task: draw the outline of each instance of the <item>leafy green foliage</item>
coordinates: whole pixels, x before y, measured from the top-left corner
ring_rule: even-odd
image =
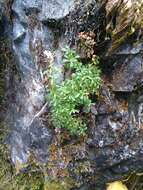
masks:
[[[64,52],[63,61],[66,69],[71,71],[71,76],[60,84],[60,85],[53,82],[50,91],[50,99],[52,107],[51,111],[52,113],[52,117],[53,123],[55,127],[61,127],[66,128],[73,134],[78,134],[76,135],[85,134],[83,133],[87,130],[86,124],[81,117],[81,108],[84,108],[85,111],[88,112],[90,111],[91,99],[90,101],[89,95],[97,92],[101,84],[100,71],[97,67],[96,65],[98,62],[98,58],[94,59],[90,64],[83,65],[80,60],[79,57],[74,50],[72,50],[67,47],[63,50]]]

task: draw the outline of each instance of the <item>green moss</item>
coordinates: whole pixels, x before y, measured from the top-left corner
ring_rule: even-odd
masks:
[[[44,190],[70,190],[74,185],[75,187],[75,185],[74,181],[70,178],[66,178],[59,180],[57,180],[53,179],[55,180],[49,179],[47,180],[44,187]]]
[[[112,52],[115,52],[120,46],[126,42],[133,33],[140,31],[143,29],[143,4],[142,0],[136,0],[138,1],[134,1],[131,3],[128,1],[117,1],[112,3],[109,1],[106,6],[107,16],[107,21],[109,18],[106,29],[107,33],[111,36],[112,42],[111,46],[108,51],[109,54],[112,54]]]
[[[119,48],[120,46],[121,45],[126,42],[126,41],[135,31],[134,27],[133,26],[129,26],[119,34],[114,34],[116,35],[112,34],[112,46],[109,50],[108,52],[109,54],[113,52]]]
[[[16,172],[10,161],[7,147],[1,145],[0,148],[0,185],[0,189],[3,190],[43,190],[44,188],[44,177],[43,173],[36,170],[35,166],[31,166],[31,168],[24,171],[18,174],[16,174]]]

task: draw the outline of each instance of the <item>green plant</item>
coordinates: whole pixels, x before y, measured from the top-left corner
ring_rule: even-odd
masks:
[[[81,113],[81,109],[83,108],[85,112],[90,112],[91,99],[90,101],[89,95],[97,92],[101,84],[100,71],[97,66],[96,66],[99,61],[98,58],[93,59],[91,63],[89,64],[83,65],[79,57],[74,50],[69,49],[71,48],[66,47],[63,51],[64,52],[63,59],[64,65],[66,70],[70,70],[72,74],[69,78],[64,80],[60,85],[55,83],[54,79],[51,77],[52,82],[51,83],[50,91],[49,96],[51,103],[51,109],[53,125],[56,127],[60,127],[67,128],[72,134],[76,134],[79,135],[84,133],[87,128]]]

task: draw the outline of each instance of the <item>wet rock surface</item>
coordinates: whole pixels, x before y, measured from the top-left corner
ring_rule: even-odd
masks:
[[[140,172],[143,170],[142,166],[143,142],[142,137],[143,133],[142,129],[143,125],[143,65],[142,42],[142,24],[138,25],[141,21],[142,7],[142,2],[139,0],[130,7],[130,1],[117,1],[109,0],[108,2],[102,1],[97,2],[93,0],[89,1],[58,1],[14,0],[11,6],[12,12],[12,18],[11,22],[12,30],[8,32],[11,39],[16,68],[10,76],[7,95],[8,109],[7,119],[11,132],[7,141],[10,146],[12,162],[17,166],[27,164],[30,156],[34,157],[35,162],[47,165],[46,170],[47,174],[45,180],[48,186],[53,185],[49,178],[56,180],[67,180],[69,185],[67,189],[81,190],[104,189],[107,182],[123,178],[133,172]],[[58,82],[62,81],[64,77],[62,73],[62,54],[61,50],[65,43],[75,48],[82,54],[87,51],[90,51],[90,56],[85,55],[81,58],[85,61],[97,53],[102,57],[101,62],[103,84],[98,97],[93,97],[93,103],[90,114],[88,115],[89,125],[87,133],[85,137],[76,137],[70,136],[68,132],[64,130],[54,130],[46,119],[46,115],[49,111],[45,98],[46,93],[44,85],[42,72],[48,68],[49,61],[48,53],[54,54],[54,64],[60,70],[59,74],[55,76]],[[88,43],[88,48],[83,50],[81,45],[79,49],[79,41],[83,42],[81,37],[87,36],[91,40],[92,44]],[[140,17],[134,19],[127,17],[126,12],[130,15],[136,10]],[[41,115],[36,116],[43,107],[45,106]],[[119,42],[117,36],[121,37]],[[132,28],[128,27],[133,23]],[[54,186],[60,189],[64,186],[59,187]],[[0,2],[0,11],[2,6]]]

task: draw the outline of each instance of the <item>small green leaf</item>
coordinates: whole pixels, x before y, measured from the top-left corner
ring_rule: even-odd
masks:
[[[52,85],[50,89],[50,94],[47,99],[49,100],[50,98],[51,105],[51,109],[53,124],[56,127],[62,127],[67,129],[73,134],[79,135],[84,134],[87,128],[87,126],[86,125],[78,115],[80,111],[81,110],[76,108],[84,107],[83,111],[88,113],[90,111],[91,101],[89,97],[90,94],[98,92],[99,88],[101,84],[100,71],[96,66],[99,62],[98,58],[94,59],[90,64],[86,65],[84,65],[81,63],[79,55],[77,55],[75,51],[70,49],[69,47],[65,47],[63,50],[64,55],[63,56],[63,62],[66,69],[74,70],[74,71],[71,76],[71,79],[67,79],[60,84],[61,85],[56,85],[53,77],[51,76],[50,80]],[[58,72],[55,68],[53,72]],[[44,73],[46,74],[50,73],[45,71]]]

